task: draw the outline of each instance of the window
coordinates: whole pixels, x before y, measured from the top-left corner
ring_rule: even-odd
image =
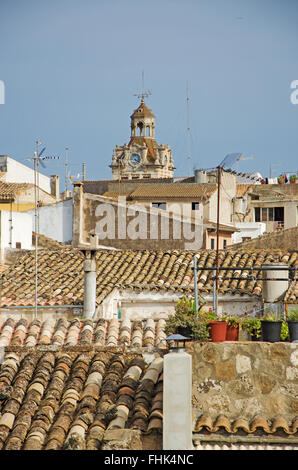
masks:
[[[223,239],[223,249],[225,249],[227,245],[227,240],[225,239]]]
[[[284,207],[278,207],[262,208],[256,207],[254,208],[255,218],[255,222],[264,222],[271,221],[284,222]]]
[[[199,203],[197,202],[192,202],[191,204],[192,208],[191,206],[192,211],[200,210],[199,209]]]
[[[152,202],[152,207],[155,208],[166,210],[166,202]]]
[[[255,209],[255,222],[259,222],[261,221],[260,214],[260,209],[261,208],[257,207]]]
[[[273,221],[274,219],[274,208],[268,208],[268,219],[269,221]]]
[[[210,240],[211,246],[212,251],[215,247],[215,240],[216,239],[212,238]]]
[[[16,247],[17,249],[21,249],[21,242],[16,242]]]
[[[261,208],[261,219],[263,222],[267,221],[267,208]]]
[[[274,208],[274,220],[280,222],[284,222],[284,207],[278,207]]]

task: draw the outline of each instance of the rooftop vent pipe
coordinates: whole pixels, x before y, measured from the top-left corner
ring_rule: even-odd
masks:
[[[262,264],[263,274],[262,278],[267,279],[263,281],[263,298],[264,302],[268,303],[272,303],[282,296],[288,288],[289,282],[289,276],[288,265],[279,263],[277,264]]]

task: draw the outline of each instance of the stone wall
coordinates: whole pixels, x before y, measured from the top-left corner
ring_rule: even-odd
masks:
[[[237,250],[242,249],[284,249],[294,251],[297,249],[298,227],[283,230],[272,233],[268,233],[256,238],[239,243],[234,244],[228,248]]]
[[[262,416],[269,420],[281,414],[290,423],[298,413],[298,395],[297,391],[298,369],[298,345],[293,343],[238,342],[234,343],[202,343],[194,342],[187,345],[188,352],[192,355],[193,373],[193,386],[192,395],[194,420],[201,415],[207,415],[214,419],[220,415],[224,415],[231,420],[242,418],[250,420],[258,416]]]

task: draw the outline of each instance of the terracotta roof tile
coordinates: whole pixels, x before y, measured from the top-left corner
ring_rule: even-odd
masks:
[[[182,183],[169,183],[165,185],[163,184],[158,184],[142,185],[138,186],[135,190],[130,193],[130,197],[134,200],[135,199],[149,198],[147,199],[162,198],[192,198],[200,198],[209,197],[216,191],[217,185],[210,183],[201,184],[193,183],[186,185]]]
[[[270,435],[274,434],[281,428],[287,435],[293,435],[297,433],[298,426],[297,425],[297,418],[293,419],[292,423],[288,423],[283,417],[277,416],[271,420],[267,420],[265,417],[261,416],[256,417],[250,421],[243,418],[237,418],[236,420],[232,420],[224,416],[219,416],[214,420],[208,415],[201,415],[196,421],[194,425],[194,433],[199,432],[206,431],[211,434],[218,432],[221,429],[230,434],[236,434],[240,431],[243,431],[248,434],[258,433],[257,431]]]
[[[123,289],[168,291],[186,293],[192,293],[194,289],[193,284],[193,258],[194,252],[178,250],[168,251],[123,251],[97,250],[97,302],[98,306],[115,288]],[[38,279],[38,305],[82,305],[84,289],[83,254],[75,249],[66,248],[59,250],[39,250]],[[219,283],[219,294],[261,296],[262,290],[261,272],[253,270],[265,263],[275,263],[282,262],[294,267],[298,267],[298,251],[292,252],[285,250],[236,250],[220,250],[219,257],[219,266],[234,267],[234,270],[221,272]],[[35,303],[35,261],[34,252],[28,252],[19,258],[15,265],[11,266],[4,272],[0,274],[1,307],[17,305],[31,306]],[[197,252],[198,278],[198,288],[201,293],[211,293],[213,288],[212,271],[204,268],[216,266],[216,252],[212,250],[201,250]],[[293,280],[285,296],[286,302],[297,303],[297,285]],[[239,267],[248,268],[243,272],[239,271]]]
[[[87,319],[83,320],[76,318],[72,320],[66,320],[65,318],[53,319],[28,321],[24,319],[18,320],[8,318],[2,322],[0,329],[0,346],[14,346],[31,347],[51,345],[57,347],[65,346],[69,347],[74,346],[99,346],[110,347],[127,346],[136,348],[147,347],[165,347],[164,339],[166,336],[164,331],[165,319],[155,320],[132,321],[128,320],[120,321],[116,318],[108,321],[102,319],[96,320]]]
[[[29,183],[22,183],[4,182],[0,181],[0,198],[8,198],[13,197],[19,192],[34,187],[34,185]]]

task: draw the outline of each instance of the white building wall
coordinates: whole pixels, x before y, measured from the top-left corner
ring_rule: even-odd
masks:
[[[72,199],[68,199],[51,205],[45,206],[39,208],[39,233],[55,240],[64,243],[72,241],[72,231],[73,209],[73,203]],[[26,212],[31,215],[33,223],[34,225],[34,217],[35,211],[33,210]]]
[[[232,243],[240,243],[244,240],[242,239],[248,237],[252,238],[256,238],[262,235],[266,230],[266,224],[261,222],[235,222],[235,226],[240,229],[240,232],[234,232],[232,236]]]
[[[10,157],[6,156],[0,156],[0,168],[4,165],[6,165],[6,173],[2,181],[6,182],[23,183],[30,183],[34,184],[34,169],[31,168],[17,161]],[[39,172],[39,187],[45,191],[51,193],[50,181],[49,177]]]
[[[95,319],[102,318],[109,320],[115,318],[128,319],[132,321],[144,320],[150,318],[155,320],[164,319],[175,313],[175,307],[178,300],[184,295],[181,293],[147,290],[140,292],[129,289],[114,289],[104,300],[98,307],[95,314]],[[253,316],[261,309],[262,305],[261,301],[257,298],[249,296],[226,295],[224,296],[219,296],[218,303],[218,311],[220,315],[227,314],[234,316],[249,314]],[[213,295],[203,295],[204,300],[206,301],[205,308],[213,307]]]
[[[16,248],[16,244],[17,242],[21,243],[21,249],[32,249],[32,232],[33,228],[32,223],[32,216],[24,212],[20,212],[0,211],[1,225],[0,237],[1,243],[1,250],[8,248]],[[10,218],[12,219],[10,222]]]

